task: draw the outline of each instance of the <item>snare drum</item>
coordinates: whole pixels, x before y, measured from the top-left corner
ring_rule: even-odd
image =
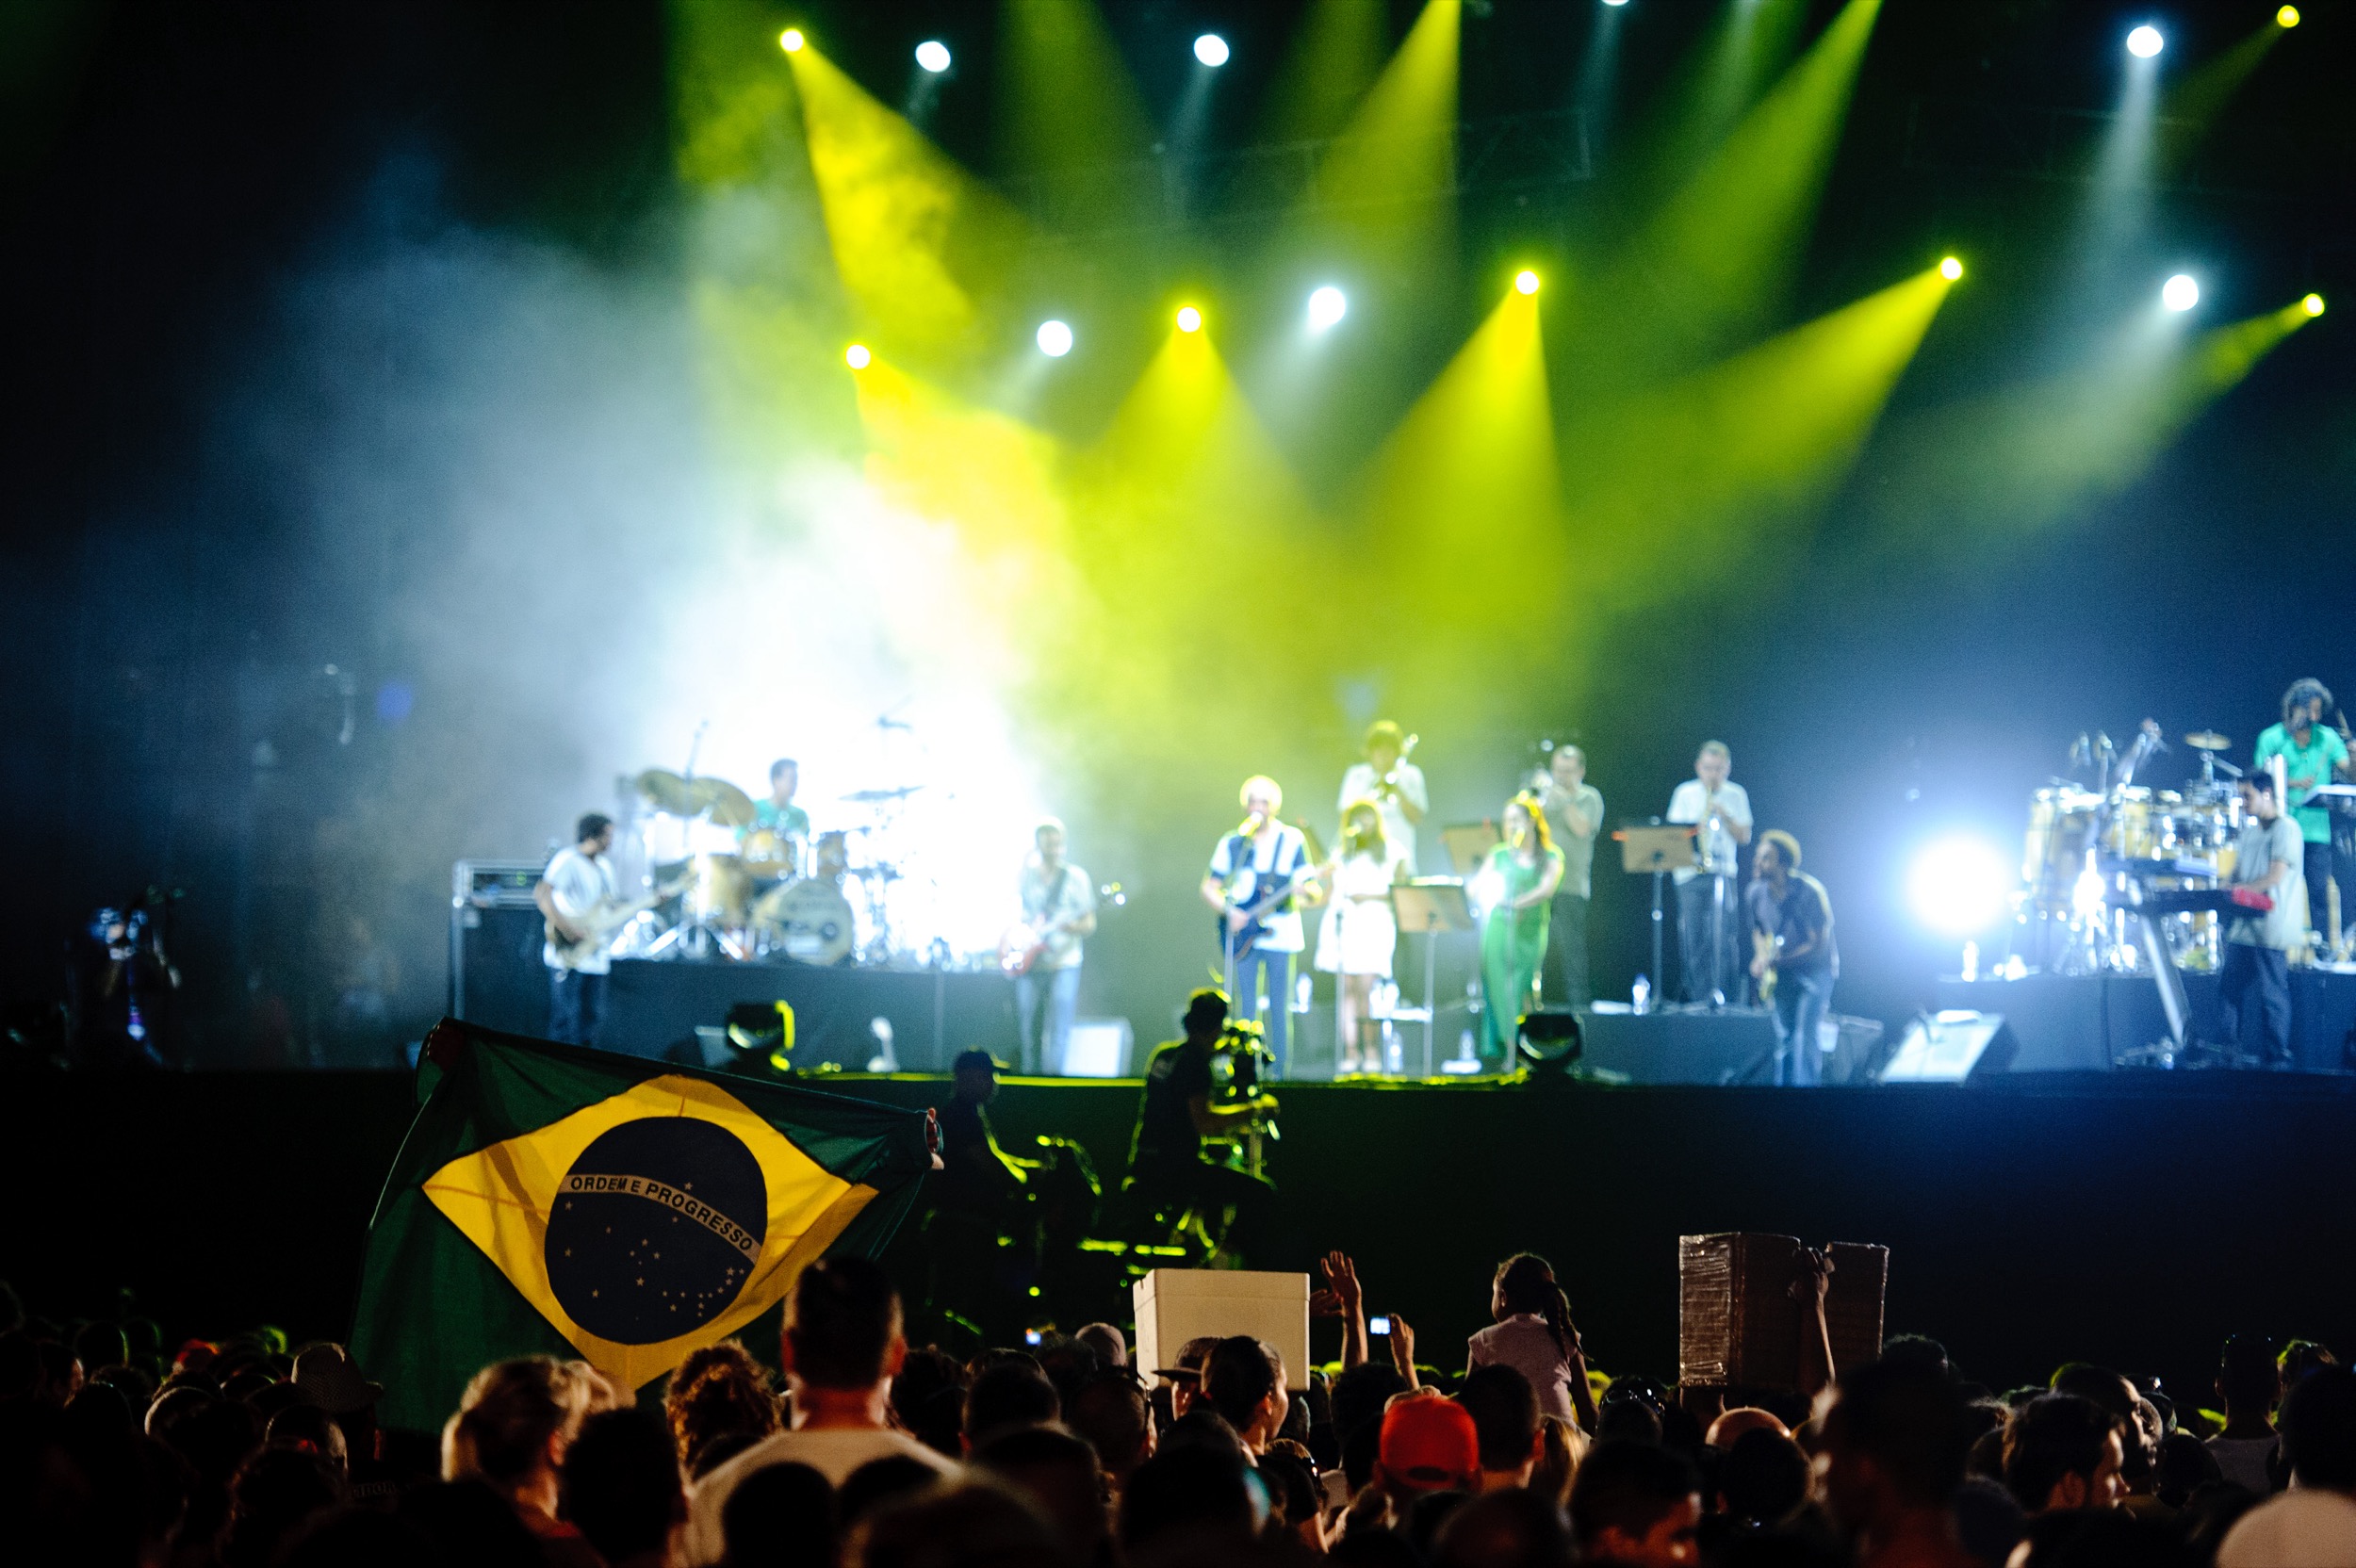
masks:
[[[735,854],[705,854],[693,855],[688,862],[689,881],[684,895],[686,910],[696,920],[724,930],[737,930],[746,923],[753,879],[742,858]]]
[[[746,874],[756,879],[772,880],[790,879],[798,874],[799,858],[797,840],[773,825],[755,828],[744,836],[740,850]]]

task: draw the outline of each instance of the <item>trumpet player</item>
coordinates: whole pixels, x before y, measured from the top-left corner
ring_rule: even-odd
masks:
[[[1424,773],[1409,760],[1417,737],[1403,737],[1399,725],[1386,719],[1376,722],[1367,730],[1364,744],[1364,759],[1346,772],[1337,799],[1337,810],[1346,810],[1354,800],[1372,800],[1382,816],[1384,839],[1397,850],[1407,877],[1416,873],[1416,829],[1431,808]]]

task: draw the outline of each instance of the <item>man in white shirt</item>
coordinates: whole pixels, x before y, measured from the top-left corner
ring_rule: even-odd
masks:
[[[550,1009],[547,1038],[565,1043],[592,1045],[597,1043],[611,963],[609,939],[597,928],[602,916],[617,896],[609,852],[614,840],[614,823],[603,814],[591,812],[579,819],[575,843],[553,856],[532,893],[548,927],[542,958],[550,974]]]
[[[1400,854],[1411,876],[1416,873],[1417,826],[1429,812],[1428,788],[1421,770],[1406,759],[1406,744],[1399,725],[1385,719],[1371,726],[1365,740],[1365,760],[1345,771],[1336,808],[1344,810],[1356,799],[1372,799],[1382,817],[1385,838]]]
[[[1096,896],[1088,871],[1064,860],[1066,835],[1062,822],[1048,817],[1035,829],[1036,855],[1027,861],[1021,875],[1019,892],[1023,923],[1041,947],[1037,956],[1016,981],[1021,1049],[1018,1070],[1026,1074],[1061,1071],[1076,1008],[1085,938],[1097,929]],[[1043,1032],[1039,1016],[1042,992],[1047,1004]]]
[[[702,1478],[691,1495],[684,1560],[698,1565],[720,1562],[726,1551],[722,1516],[729,1494],[745,1477],[768,1465],[790,1462],[809,1465],[838,1488],[859,1466],[881,1458],[908,1457],[943,1475],[957,1475],[959,1465],[890,1426],[890,1385],[907,1357],[900,1301],[883,1268],[867,1259],[837,1258],[813,1262],[797,1277],[789,1298],[781,1351],[792,1404],[793,1427],[764,1440]]]
[[[1219,914],[1223,959],[1235,1015],[1261,1021],[1277,1078],[1285,1076],[1292,958],[1306,945],[1299,906],[1317,899],[1314,872],[1303,833],[1277,819],[1284,793],[1274,779],[1257,775],[1246,781],[1238,794],[1248,814],[1243,824],[1219,840],[1199,890],[1205,902]]]
[[[1695,776],[1677,785],[1664,820],[1672,824],[1695,825],[1699,866],[1676,869],[1683,999],[1690,1003],[1722,1004],[1744,968],[1735,956],[1745,920],[1736,895],[1742,848],[1751,839],[1754,820],[1745,790],[1729,780],[1731,754],[1722,741],[1705,742],[1695,760]]]

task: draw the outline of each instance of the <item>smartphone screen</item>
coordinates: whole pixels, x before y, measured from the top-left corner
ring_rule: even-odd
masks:
[[[1368,1318],[1368,1331],[1371,1336],[1388,1336],[1391,1331],[1391,1318],[1386,1315],[1376,1315]]]

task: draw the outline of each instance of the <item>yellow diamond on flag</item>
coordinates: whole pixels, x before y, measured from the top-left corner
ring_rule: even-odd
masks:
[[[724,1089],[699,1080],[665,1074],[533,1130],[452,1160],[424,1181],[423,1193],[592,1364],[633,1389],[671,1370],[692,1350],[725,1338],[780,1299],[804,1265],[821,1255],[876,1193],[833,1175]]]

